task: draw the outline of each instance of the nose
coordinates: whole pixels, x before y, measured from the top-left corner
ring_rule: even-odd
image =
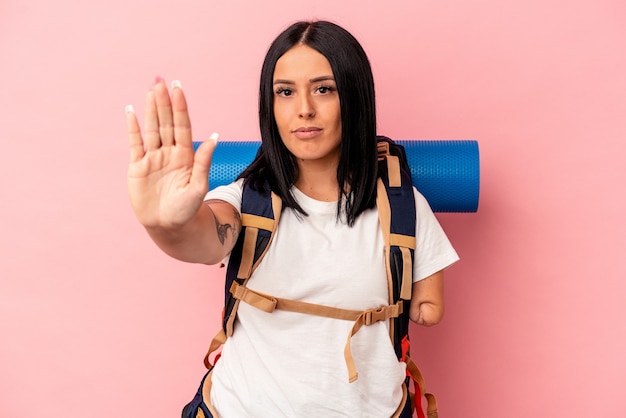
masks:
[[[300,101],[299,118],[304,119],[309,119],[315,117],[315,111],[314,106],[311,99],[308,95],[303,95]]]

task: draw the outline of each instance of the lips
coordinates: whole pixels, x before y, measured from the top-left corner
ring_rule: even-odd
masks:
[[[322,131],[322,129],[317,127],[300,127],[293,131],[292,131],[295,136],[300,139],[309,139],[318,136]]]

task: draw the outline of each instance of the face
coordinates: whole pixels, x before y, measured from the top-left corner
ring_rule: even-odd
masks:
[[[300,169],[305,168],[309,164],[337,165],[339,160],[339,150],[342,128],[339,96],[330,63],[323,55],[306,45],[300,44],[287,51],[276,63],[273,80],[274,86],[274,115],[281,138],[286,147],[297,159]]]

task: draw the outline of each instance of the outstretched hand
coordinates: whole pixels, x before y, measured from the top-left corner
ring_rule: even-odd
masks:
[[[130,160],[128,172],[128,188],[131,204],[136,215],[141,224],[149,228],[175,229],[189,223],[198,212],[208,188],[208,176],[213,151],[217,141],[217,134],[213,134],[210,141],[205,141],[194,154],[191,127],[187,104],[180,84],[177,80],[172,83],[171,97],[163,80],[159,78],[147,94],[146,98],[144,127],[142,133],[132,106],[126,107],[126,118],[130,149]]]

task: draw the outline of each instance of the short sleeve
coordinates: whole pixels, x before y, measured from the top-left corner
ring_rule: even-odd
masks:
[[[227,185],[220,186],[214,189],[209,191],[205,196],[204,201],[213,200],[219,200],[224,201],[230,204],[239,212],[241,212],[241,205],[243,186],[243,178]]]
[[[459,257],[423,195],[414,189],[417,216],[416,229],[416,247],[414,263],[414,270],[413,281],[415,282],[423,279],[439,271],[448,267],[458,261]]]

